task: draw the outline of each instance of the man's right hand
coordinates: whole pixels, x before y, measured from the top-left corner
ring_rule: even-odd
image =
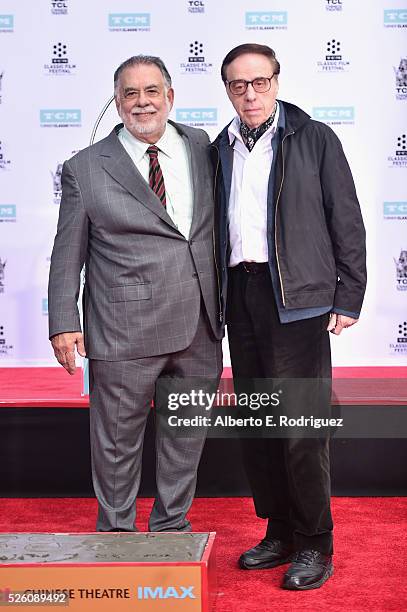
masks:
[[[86,356],[83,334],[80,332],[68,332],[54,335],[51,339],[51,343],[57,360],[67,371],[71,376],[76,372],[75,358],[75,345],[79,354],[84,357]]]

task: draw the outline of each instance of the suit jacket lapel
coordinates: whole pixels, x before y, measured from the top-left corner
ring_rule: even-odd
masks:
[[[121,126],[116,126],[106,139],[100,155],[102,159],[102,165],[108,174],[124,187],[133,196],[141,203],[167,223],[173,228],[179,231],[166,211],[161,202],[149,186],[118,139],[117,132]]]

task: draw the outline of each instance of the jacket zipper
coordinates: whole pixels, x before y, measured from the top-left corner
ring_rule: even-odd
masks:
[[[222,323],[223,319],[222,305],[220,295],[221,289],[219,273],[216,257],[215,242],[215,228],[213,225],[212,236],[214,261],[217,279],[218,298],[219,316],[218,314],[220,323]],[[216,149],[217,153],[217,162],[214,180],[213,194],[214,206],[216,202],[216,184],[219,166],[219,162],[220,158],[219,149],[215,145],[211,145]]]
[[[283,184],[285,176],[284,151],[284,142],[287,137],[294,134],[294,131],[287,134],[283,137],[281,145],[282,159],[282,176],[279,190],[278,195],[276,201],[275,211],[274,228],[275,249],[277,266],[280,284],[281,293],[283,306],[285,307],[285,296],[283,283],[282,279],[277,246],[277,218],[278,206]]]

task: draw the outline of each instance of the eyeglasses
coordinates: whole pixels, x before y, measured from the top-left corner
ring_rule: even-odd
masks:
[[[234,95],[240,95],[244,94],[247,90],[249,84],[253,86],[254,91],[258,93],[264,93],[270,90],[271,86],[271,82],[275,75],[274,72],[271,77],[258,77],[252,81],[248,81],[241,79],[234,80],[230,81],[226,81],[229,87],[230,92]]]

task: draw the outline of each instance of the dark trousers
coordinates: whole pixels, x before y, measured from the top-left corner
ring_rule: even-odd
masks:
[[[252,490],[256,512],[259,517],[269,519],[266,537],[274,537],[292,544],[295,550],[310,548],[328,554],[332,552],[332,519],[330,509],[329,439],[327,433],[315,438],[308,437],[276,438],[264,437],[241,440],[244,463]],[[227,320],[229,342],[235,387],[243,379],[331,379],[331,364],[329,334],[326,330],[329,314],[283,324],[279,320],[269,271],[267,265],[262,266],[260,273],[254,274],[246,272],[243,265],[229,269]],[[292,417],[302,413],[294,408]],[[307,406],[307,412],[312,414],[312,406]]]

